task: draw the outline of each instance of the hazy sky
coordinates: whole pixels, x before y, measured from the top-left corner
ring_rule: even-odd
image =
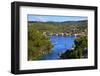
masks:
[[[86,16],[82,17],[84,16],[53,16],[47,15],[49,16],[45,15],[28,15],[28,21],[39,21],[43,22],[52,21],[57,22],[70,21],[76,21],[83,20],[87,20],[87,17]]]

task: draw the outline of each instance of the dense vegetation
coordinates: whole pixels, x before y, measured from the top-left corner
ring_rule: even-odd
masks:
[[[31,22],[30,20],[29,25],[30,27],[38,30],[42,32],[46,32],[57,33],[61,32],[66,33],[64,32],[72,34],[83,32],[86,30],[87,30],[87,20],[83,20],[85,21],[73,21],[59,22]]]
[[[28,60],[35,60],[39,59],[37,60],[41,59],[41,56],[50,52],[50,50],[52,47],[52,45],[49,39],[50,38],[45,37],[42,33],[37,30],[29,28],[28,31]]]
[[[62,53],[60,57],[62,59],[70,59],[83,58],[87,58],[87,50],[88,52],[87,47],[87,37],[86,36],[84,37],[85,36],[77,38],[74,42],[75,44],[74,49],[69,50],[71,49],[67,50],[65,51],[67,52]]]

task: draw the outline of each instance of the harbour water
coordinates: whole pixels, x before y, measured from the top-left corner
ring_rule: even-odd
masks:
[[[53,45],[53,48],[51,49],[51,53],[47,54],[42,57],[42,60],[58,60],[59,58],[59,54],[61,54],[61,53],[66,51],[67,49],[71,49],[72,48],[74,44],[75,36],[50,36],[50,39]]]

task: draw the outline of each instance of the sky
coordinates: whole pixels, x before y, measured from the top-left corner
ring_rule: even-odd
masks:
[[[52,16],[48,15],[28,15],[28,21],[36,21],[47,22],[48,21],[57,22],[70,21],[76,21],[83,20],[87,20],[87,17],[86,16],[82,17],[84,16],[56,16],[50,15]]]

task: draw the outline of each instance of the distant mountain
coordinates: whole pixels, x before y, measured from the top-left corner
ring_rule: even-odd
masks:
[[[68,21],[62,22],[62,24],[67,25],[85,25],[89,22],[86,20],[83,20],[79,21]]]
[[[35,29],[43,32],[47,31],[48,32],[69,32],[74,33],[72,32],[76,33],[85,32],[83,31],[87,30],[88,21],[86,20],[82,20],[80,21],[70,21],[58,22],[54,22],[50,21],[46,22],[34,21],[28,21],[29,28],[31,29]]]
[[[59,24],[66,25],[64,24],[71,25],[79,24],[77,25],[82,24],[80,25],[85,24],[87,24],[88,20],[82,20],[78,21],[68,21],[58,22],[50,21],[46,22],[38,21],[28,21],[28,23],[41,23],[54,24]]]
[[[87,22],[87,20],[81,20],[77,21],[65,21],[61,23],[67,23],[78,22]]]

